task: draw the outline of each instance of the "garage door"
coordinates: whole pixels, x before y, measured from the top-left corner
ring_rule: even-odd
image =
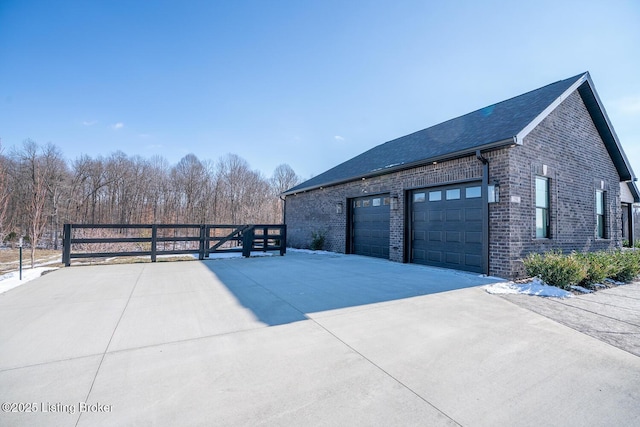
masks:
[[[483,222],[481,183],[477,182],[411,191],[411,209],[412,213],[411,230],[411,262],[441,267],[464,270],[483,273]]]
[[[390,204],[390,200],[388,195],[380,195],[376,196],[364,197],[352,200],[352,218],[351,225],[352,253],[362,255],[384,258],[389,259]]]

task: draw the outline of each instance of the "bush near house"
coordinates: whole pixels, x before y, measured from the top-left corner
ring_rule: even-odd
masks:
[[[588,288],[593,288],[596,283],[600,283],[606,278],[622,282],[630,282],[640,275],[640,251],[605,251],[589,253],[572,252],[571,254],[563,254],[559,251],[551,251],[543,254],[530,254],[524,260],[526,274],[532,277],[538,277],[546,283],[555,286],[568,290],[573,285],[578,285]]]
[[[325,236],[324,232],[320,231],[316,232],[312,232],[312,240],[310,245],[310,249],[313,250],[323,250],[324,248],[325,240]]]

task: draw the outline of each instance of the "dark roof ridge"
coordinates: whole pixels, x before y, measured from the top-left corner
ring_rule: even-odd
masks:
[[[566,79],[562,79],[555,82],[550,83],[546,85],[512,97],[492,104],[490,104],[472,111],[435,124],[419,130],[393,139],[371,148],[372,149],[395,141],[424,131],[433,127],[446,124],[464,117],[472,115],[487,109],[493,107],[510,102],[518,98],[526,96],[534,92],[539,91],[551,86],[564,82],[577,80],[586,74],[590,74],[586,71]]]
[[[386,174],[436,161],[451,159],[475,153],[479,150],[490,150],[509,145],[521,145],[528,134],[573,92],[579,92],[618,170],[622,181],[635,180],[633,172],[614,131],[587,71],[566,79],[560,80],[502,101],[475,110],[465,114],[377,145],[282,193],[288,195],[369,177]]]

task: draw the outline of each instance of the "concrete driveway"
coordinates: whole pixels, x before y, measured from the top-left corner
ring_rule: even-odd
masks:
[[[23,426],[164,425],[466,425],[638,425],[640,420],[640,358],[484,291],[477,286],[493,281],[475,275],[361,257],[290,253],[281,257],[65,268],[0,295],[0,403],[0,425]]]

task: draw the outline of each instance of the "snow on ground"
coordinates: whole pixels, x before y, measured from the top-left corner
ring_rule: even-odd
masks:
[[[228,252],[226,253],[210,253],[208,259],[219,259],[238,258],[242,258],[242,252]],[[279,251],[272,251],[270,252],[251,252],[250,257],[257,257],[270,256],[279,255]],[[198,253],[193,256],[198,260]]]
[[[30,268],[23,268],[22,275],[22,280],[20,280],[20,276],[19,271],[10,272],[0,276],[0,294],[1,294],[14,288],[37,278],[41,276],[45,271],[55,270],[58,268],[54,268],[41,266],[32,269]]]
[[[572,293],[557,287],[547,285],[539,279],[535,278],[530,282],[525,283],[503,282],[493,284],[484,286],[484,288],[488,293],[495,294],[521,294],[541,296],[545,297],[568,298],[573,296]]]
[[[292,252],[310,254],[327,255],[331,255],[335,256],[336,255],[341,255],[335,252],[332,252],[320,250],[299,249],[293,248],[287,248],[287,252]]]

